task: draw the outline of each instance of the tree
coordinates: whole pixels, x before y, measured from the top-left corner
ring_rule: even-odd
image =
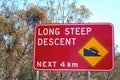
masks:
[[[46,0],[46,5],[44,6],[48,15],[48,18],[51,19],[52,24],[53,23],[74,23],[83,22],[90,17],[91,13],[92,14],[90,10],[83,5],[79,6],[76,5],[77,2],[73,1],[65,0]]]
[[[2,58],[2,68],[4,72],[4,75],[2,79],[7,80],[15,80],[16,78],[20,80],[22,79],[27,80],[33,80],[34,69],[33,71],[32,67],[32,62],[33,44],[33,30],[35,25],[40,22],[44,22],[46,19],[47,18],[44,12],[45,11],[43,11],[39,9],[35,6],[33,7],[29,7],[31,8],[27,10],[21,9],[19,9],[17,5],[17,1],[9,1],[9,0],[5,2],[4,1],[2,2],[0,12],[1,12],[0,19],[0,51]],[[33,10],[34,12],[34,13],[32,12]]]

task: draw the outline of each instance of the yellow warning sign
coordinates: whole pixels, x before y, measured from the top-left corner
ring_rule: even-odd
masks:
[[[82,48],[78,51],[81,56],[93,67],[98,63],[104,58],[104,55],[105,57],[108,52],[108,50],[101,44],[100,43],[100,42],[93,37],[93,38],[90,39]]]

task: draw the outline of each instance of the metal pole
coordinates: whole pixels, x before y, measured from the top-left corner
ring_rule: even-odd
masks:
[[[36,71],[36,80],[39,80],[39,71]]]
[[[39,80],[39,71],[36,71],[36,80]],[[39,24],[41,24],[41,21],[39,21]]]
[[[87,80],[90,80],[90,71],[88,71],[87,74]]]

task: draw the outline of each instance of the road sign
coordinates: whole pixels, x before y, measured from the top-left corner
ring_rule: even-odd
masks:
[[[44,24],[38,25],[35,27],[34,38],[34,48],[33,67],[37,70],[49,70],[76,71],[109,71],[113,69],[114,65],[114,42],[113,29],[113,25],[110,23],[82,23],[80,24]]]

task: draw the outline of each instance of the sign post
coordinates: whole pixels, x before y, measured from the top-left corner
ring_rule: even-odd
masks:
[[[90,80],[90,71],[88,71],[87,74],[87,80]]]
[[[113,25],[110,23],[84,23],[80,24],[42,24],[38,25],[35,27],[34,38],[34,49],[33,66],[35,70],[45,70],[70,71],[110,71],[113,69],[114,65],[114,42]]]
[[[36,80],[39,80],[39,71],[36,71]]]

